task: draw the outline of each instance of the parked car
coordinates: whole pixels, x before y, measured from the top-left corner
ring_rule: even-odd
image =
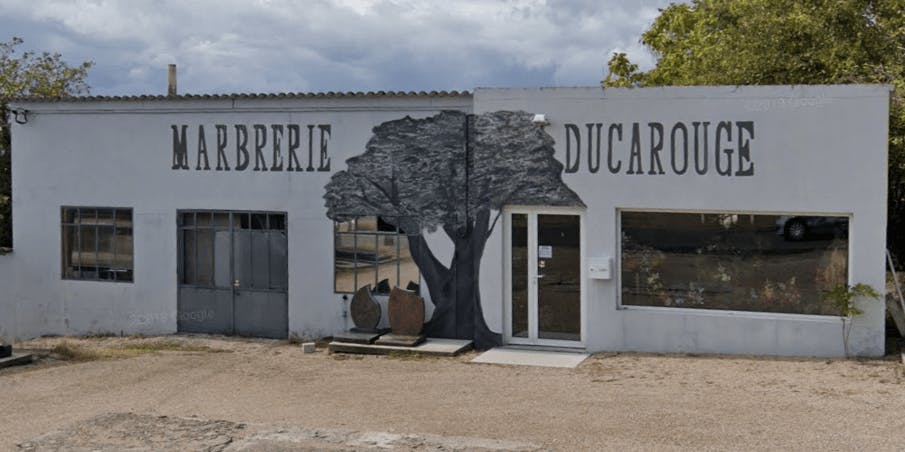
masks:
[[[848,217],[810,216],[780,216],[777,221],[777,234],[783,235],[786,240],[793,241],[799,241],[808,239],[819,238],[848,237]]]

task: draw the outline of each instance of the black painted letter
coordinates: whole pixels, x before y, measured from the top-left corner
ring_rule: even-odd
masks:
[[[315,169],[313,165],[313,143],[314,125],[308,125],[308,165],[305,171],[314,171]]]
[[[280,148],[284,130],[282,125],[275,124],[271,126],[273,134],[272,140],[273,144],[273,155],[271,171],[283,171],[283,160],[281,154],[281,148]]]
[[[289,138],[288,139],[288,154],[289,154],[287,166],[287,171],[302,171],[296,152],[300,144],[300,126],[296,124],[287,125]]]
[[[650,131],[650,169],[648,172],[649,175],[661,175],[665,174],[663,170],[659,154],[662,150],[663,146],[663,124],[656,122],[652,122],[648,124]]]
[[[574,124],[565,124],[566,142],[566,152],[565,173],[574,173],[578,171],[580,160],[580,129]],[[576,155],[573,165],[571,158],[571,138],[574,134]]]
[[[629,168],[626,174],[643,174],[640,144],[640,134],[639,123],[635,122],[632,126],[631,148]],[[634,169],[637,162],[637,170]]]
[[[671,148],[670,150],[671,154],[671,163],[673,171],[678,175],[682,175],[687,171],[689,155],[688,146],[688,132],[686,126],[681,122],[677,122],[672,129],[670,142]],[[682,156],[683,165],[680,170],[677,165],[676,152],[676,134],[680,129],[682,133],[682,141],[683,145]]]
[[[331,135],[331,125],[327,124],[325,125],[318,125],[320,132],[320,163],[317,171],[322,172],[330,172],[330,159],[328,156],[328,142]]]
[[[189,170],[187,162],[187,150],[186,135],[187,125],[182,125],[181,129],[176,125],[171,125],[173,133],[173,157],[172,170],[181,169]]]
[[[255,164],[254,171],[267,171],[267,165],[264,157],[263,150],[266,145],[267,139],[267,129],[265,125],[255,124],[253,126],[255,133]]]
[[[754,163],[750,161],[750,140],[746,139],[743,134],[743,131],[747,131],[752,141],[754,138],[754,125],[753,121],[737,121],[738,137],[738,159],[739,167],[735,174],[737,176],[752,176],[754,173]],[[745,162],[749,163],[748,167],[743,170]]]
[[[597,122],[596,126],[596,149],[592,149],[594,140],[593,135],[594,137],[593,128],[595,124],[589,123],[587,124],[588,132],[588,165],[590,173],[597,173],[599,169],[600,165],[601,135],[602,124]]]
[[[221,170],[230,171],[227,158],[225,152],[227,145],[227,125],[215,125],[217,136],[217,165],[216,170],[220,171]]]
[[[202,170],[201,160],[203,155],[204,161],[203,170],[210,170],[209,162],[206,143],[203,125],[199,125],[198,136],[198,144],[197,159],[196,170]]]
[[[708,130],[709,122],[692,122],[694,129],[694,144],[695,152],[694,150],[695,170],[699,175],[703,175],[707,173],[708,169],[708,160],[709,156],[708,145]],[[699,131],[698,126],[703,124],[703,130],[702,137],[699,136]],[[703,143],[703,152],[699,153],[700,143]],[[703,156],[703,166],[701,166],[701,156]]]
[[[731,126],[731,122],[726,121],[722,121],[718,123],[715,134],[715,166],[718,174],[725,176],[730,176],[732,171],[732,158],[731,160],[733,150],[730,148],[721,149],[721,131],[725,130],[727,137],[727,141],[732,141]],[[727,168],[723,169],[721,165],[721,153],[725,153],[727,157],[726,160],[728,164]]]
[[[613,174],[617,174],[621,168],[621,160],[617,160],[615,167],[613,163],[613,135],[614,129],[618,134],[618,141],[622,141],[622,123],[614,123],[609,126],[608,131],[608,149],[607,162],[609,171]]]
[[[237,156],[235,170],[240,171],[245,170],[249,164],[249,154],[247,149],[248,135],[246,125],[235,125],[236,135]]]

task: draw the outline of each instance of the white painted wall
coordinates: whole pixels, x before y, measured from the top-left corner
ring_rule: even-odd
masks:
[[[611,174],[606,167],[606,142],[602,143],[602,168],[594,175],[587,170],[586,149],[582,149],[582,169],[562,178],[587,204],[587,257],[612,257],[616,266],[613,280],[587,280],[587,348],[591,351],[685,352],[778,355],[843,356],[841,317],[656,308],[622,307],[619,303],[618,209],[686,210],[691,211],[742,211],[758,213],[850,214],[850,283],[866,283],[883,291],[886,217],[887,132],[889,89],[883,86],[773,86],[769,87],[684,87],[629,89],[571,88],[479,89],[474,92],[474,113],[514,109],[546,114],[550,124],[546,130],[556,139],[556,158],[565,163],[565,124],[604,123],[603,140],[610,122],[641,123],[644,170],[648,171],[648,122],[711,121],[711,134],[718,121],[755,121],[755,137],[751,142],[751,157],[756,173],[749,177],[687,174],[643,175]],[[877,356],[884,354],[884,303],[870,299],[859,305],[866,313],[855,318],[850,337],[851,354]],[[487,272],[483,300],[500,300],[484,309],[499,319],[503,310],[501,291],[488,285],[503,278]],[[503,268],[501,254],[486,255],[483,269]],[[502,249],[502,235],[497,230],[487,248]],[[628,164],[628,142],[621,144],[619,157]],[[670,165],[668,150],[662,154],[664,166]]]
[[[287,212],[289,252],[289,333],[309,337],[330,335],[344,327],[342,295],[333,293],[333,227],[324,207],[324,187],[334,171],[345,169],[346,158],[363,153],[374,125],[404,116],[425,117],[446,109],[470,111],[471,96],[421,97],[201,100],[50,103],[19,104],[30,111],[28,124],[13,124],[13,164],[14,254],[0,257],[0,333],[21,338],[47,334],[80,334],[100,332],[160,334],[176,332],[177,274],[176,211],[180,209],[265,210]],[[197,125],[204,124],[212,166],[216,159],[214,124],[242,124],[331,124],[332,133],[329,145],[332,172],[194,171]],[[65,205],[134,208],[134,283],[61,280],[60,208]],[[172,170],[172,124],[189,124],[189,170]],[[234,166],[233,146],[226,150]]]

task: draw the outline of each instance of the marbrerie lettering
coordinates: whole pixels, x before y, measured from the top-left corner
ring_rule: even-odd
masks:
[[[221,171],[243,171],[247,170],[265,172],[295,171],[300,172],[330,172],[331,164],[328,147],[331,137],[332,129],[330,124],[311,124],[307,125],[291,124],[236,124],[232,125],[218,124],[208,126],[207,131],[214,130],[213,134],[206,132],[205,125],[190,126],[173,124],[171,128],[173,137],[172,170]],[[195,151],[193,156],[189,148]]]
[[[732,176],[753,176],[755,167],[752,157],[752,143],[754,139],[754,121],[690,121],[664,125],[660,122],[632,123],[588,123],[581,127],[575,124],[565,124],[565,173],[577,173],[584,164],[588,172],[597,173],[603,166],[610,174],[644,175],[685,174]]]

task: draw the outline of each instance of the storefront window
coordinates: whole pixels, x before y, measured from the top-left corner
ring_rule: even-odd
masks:
[[[395,225],[395,220],[376,216],[363,216],[346,221],[335,223],[334,232],[335,255],[334,260],[335,292],[340,293],[351,293],[369,284],[375,293],[389,293],[392,287],[400,287],[407,290],[418,291],[420,274],[410,252],[406,233]]]
[[[132,209],[108,208],[62,207],[62,245],[63,279],[77,279],[119,281],[133,281],[133,252]]]
[[[824,293],[838,285],[848,283],[848,217],[755,215],[736,213],[671,213],[622,211],[621,216],[622,245],[621,268],[622,305],[628,305],[827,315],[840,315],[838,309],[824,299]]]

